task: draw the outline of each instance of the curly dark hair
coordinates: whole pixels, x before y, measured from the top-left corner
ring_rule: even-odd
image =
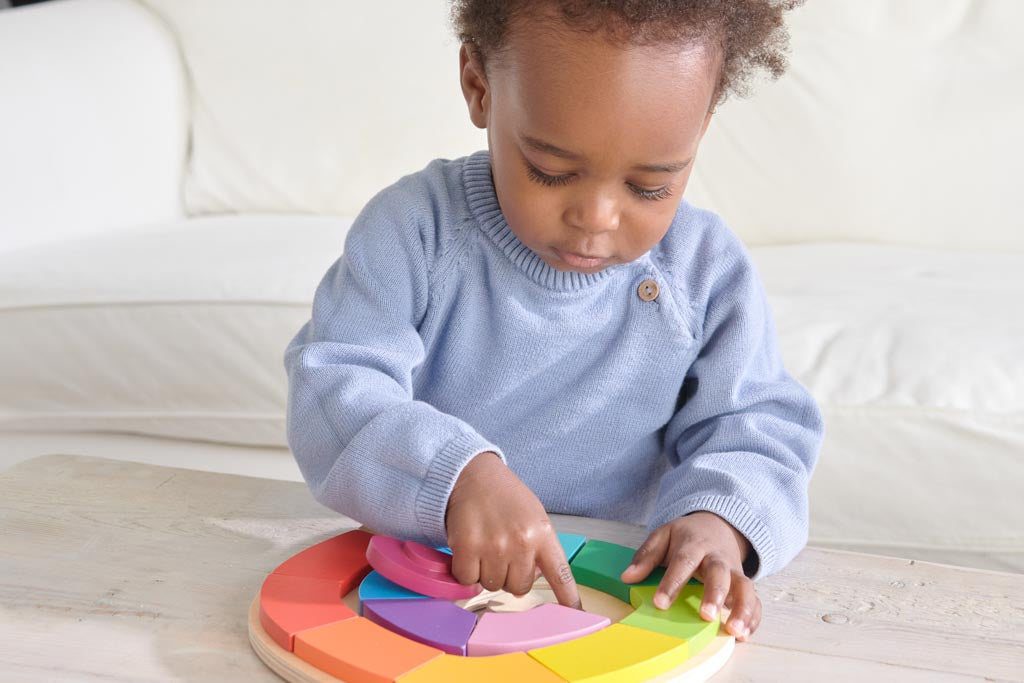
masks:
[[[602,32],[612,41],[623,44],[648,45],[666,42],[708,42],[721,51],[722,67],[713,102],[719,104],[730,95],[746,96],[757,72],[766,72],[774,80],[786,70],[789,36],[784,21],[785,13],[801,4],[804,0],[452,0],[451,18],[454,29],[462,42],[470,45],[484,65],[507,46],[510,25],[524,18],[560,18],[568,28],[589,33]]]

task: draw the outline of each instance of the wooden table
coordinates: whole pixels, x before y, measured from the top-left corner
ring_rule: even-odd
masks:
[[[317,504],[302,484],[161,467],[95,458],[55,455],[24,462],[0,474],[0,681],[189,681],[212,680],[278,681],[250,649],[247,633],[247,609],[267,573],[299,550],[357,525]],[[765,612],[763,624],[750,643],[740,644],[716,681],[925,681],[1024,680],[1024,575],[979,571],[900,559],[808,548],[784,571],[757,584]],[[645,536],[643,529],[604,521],[554,516],[557,529],[637,547]]]

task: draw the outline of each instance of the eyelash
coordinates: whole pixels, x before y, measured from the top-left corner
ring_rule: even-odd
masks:
[[[528,177],[535,182],[549,187],[556,186],[562,186],[568,183],[572,179],[571,175],[552,176],[542,172],[531,164],[527,163],[526,168]],[[654,190],[647,190],[631,184],[628,184],[632,192],[640,198],[644,200],[655,201],[665,199],[671,196],[672,192],[671,188],[667,186]]]

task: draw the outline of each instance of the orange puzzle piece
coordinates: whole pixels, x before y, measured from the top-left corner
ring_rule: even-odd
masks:
[[[491,656],[471,657],[447,654],[426,664],[399,678],[398,683],[532,683],[565,683],[565,679],[557,675],[524,652]]]
[[[317,668],[348,683],[392,683],[397,679],[432,660],[445,655],[441,650],[427,646],[392,632],[362,616],[297,633],[294,640],[294,654]]]

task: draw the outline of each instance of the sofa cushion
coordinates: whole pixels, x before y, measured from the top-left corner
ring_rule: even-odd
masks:
[[[1018,33],[1024,19],[1024,3],[1014,0],[835,0],[807,2],[791,14],[791,68],[777,83],[757,85],[753,97],[727,102],[714,117],[703,142],[687,194],[696,204],[713,208],[735,226],[749,245],[823,241],[864,241],[949,248],[1024,248],[1024,232],[1015,218],[1017,185],[1024,172],[1024,102],[1019,84],[1024,81],[1024,44]]]
[[[719,211],[750,244],[851,240],[940,246],[1024,247],[1024,233],[1012,222],[1017,181],[1024,173],[1024,99],[1012,85],[1024,81],[1023,3],[1018,0],[900,0],[835,0],[808,3],[791,13],[791,70],[775,84],[756,83],[753,98],[728,100],[714,116],[687,192],[695,204]],[[370,3],[306,0],[286,3],[243,0],[142,0],[164,17],[180,41],[192,84],[193,152],[185,186],[189,213],[276,211],[354,214],[376,190],[437,156],[460,156],[485,146],[484,135],[470,124],[458,83],[458,44],[447,24],[449,0],[380,0]]]
[[[350,220],[336,218],[281,215],[197,219],[144,229],[112,232],[91,239],[0,254],[0,427],[9,429],[121,431],[243,444],[284,446],[285,376],[282,359],[286,344],[308,318],[313,291],[329,264],[339,256]]]
[[[181,192],[188,138],[188,85],[175,37],[149,9],[129,0],[77,0],[73,2],[37,3],[1,13],[0,25],[0,252],[100,233],[115,227],[182,219],[184,215]]]
[[[178,37],[190,75],[192,90],[192,151],[185,186],[186,204],[191,215],[230,212],[307,212],[354,216],[377,191],[402,175],[419,170],[435,157],[460,157],[486,147],[485,133],[471,124],[459,84],[459,45],[448,24],[449,0],[378,0],[362,3],[315,0],[296,2],[253,2],[249,0],[141,0],[162,16]]]
[[[773,306],[787,368],[815,394],[825,414],[826,433],[820,460],[811,484],[812,540],[818,542],[934,547],[1000,551],[1024,549],[1024,356],[1024,254],[1009,252],[963,252],[848,244],[761,247],[752,251]]]

